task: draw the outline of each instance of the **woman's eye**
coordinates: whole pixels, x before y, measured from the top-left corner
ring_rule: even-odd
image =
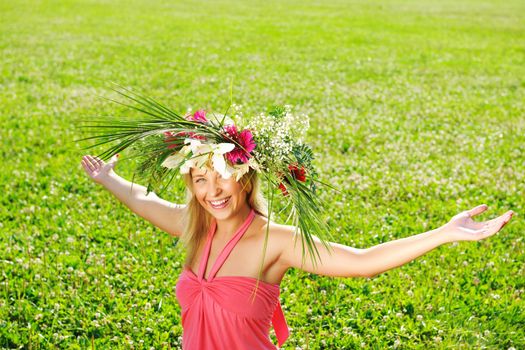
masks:
[[[196,180],[196,183],[200,182],[202,179],[204,182],[204,178],[200,178]]]

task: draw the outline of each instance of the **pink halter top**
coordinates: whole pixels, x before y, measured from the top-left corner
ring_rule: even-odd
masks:
[[[214,277],[236,244],[245,232],[255,217],[253,208],[248,217],[224,248],[211,270],[208,280],[204,279],[205,272],[210,252],[212,240],[216,230],[216,221],[212,220],[207,236],[207,241],[197,276],[188,268],[183,269],[176,286],[176,295],[181,308],[183,332],[182,343],[183,349],[191,350],[246,349],[254,350],[265,349],[276,349],[269,336],[270,320],[274,328],[279,347],[285,342],[289,335],[289,330],[279,300],[280,289],[278,284],[272,284],[259,280],[255,301],[252,293],[258,279],[252,277],[236,276],[224,276]]]

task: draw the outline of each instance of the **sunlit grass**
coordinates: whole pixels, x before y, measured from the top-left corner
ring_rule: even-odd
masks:
[[[316,163],[324,179],[344,191],[341,195],[322,190],[321,197],[329,201],[326,215],[339,233],[338,242],[361,248],[437,228],[458,212],[486,202],[490,210],[479,219],[487,219],[512,208],[518,214],[501,233],[486,241],[445,245],[411,263],[371,279],[328,278],[290,270],[281,284],[281,300],[291,333],[284,349],[418,348],[525,348],[525,324],[523,294],[525,288],[523,226],[525,155],[525,69],[524,2],[517,2],[302,2],[150,2],[55,2],[0,2],[0,110],[2,150],[0,230],[0,348],[123,348],[180,348],[181,338],[180,309],[173,292],[185,255],[178,242],[130,212],[102,188],[89,181],[79,164],[83,152],[71,141],[78,136],[73,124],[77,117],[124,115],[127,111],[96,96],[109,94],[108,80],[146,92],[179,111],[200,108],[222,111],[229,102],[229,81],[234,80],[234,102],[243,105],[249,114],[267,110],[268,105],[288,103],[311,116],[308,140],[318,157]],[[122,160],[116,172],[131,180],[133,165]],[[165,198],[179,203],[185,197],[179,188]]]

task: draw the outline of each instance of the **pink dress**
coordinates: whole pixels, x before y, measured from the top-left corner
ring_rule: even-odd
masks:
[[[253,208],[248,217],[219,255],[209,275],[208,280],[204,279],[205,271],[211,247],[212,239],[216,229],[216,221],[212,220],[207,236],[207,241],[197,277],[188,267],[183,270],[176,285],[176,295],[181,307],[183,332],[183,350],[217,350],[222,349],[233,350],[248,349],[252,350],[267,349],[277,349],[270,339],[269,330],[272,322],[280,348],[290,334],[279,300],[280,289],[278,284],[271,284],[260,280],[255,299],[253,294],[257,279],[252,277],[236,276],[224,276],[214,277],[236,244],[245,232],[255,217]]]

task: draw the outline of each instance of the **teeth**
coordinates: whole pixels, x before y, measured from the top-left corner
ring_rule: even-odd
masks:
[[[228,199],[223,199],[225,200],[217,201],[210,201],[211,204],[217,206],[225,203]]]

